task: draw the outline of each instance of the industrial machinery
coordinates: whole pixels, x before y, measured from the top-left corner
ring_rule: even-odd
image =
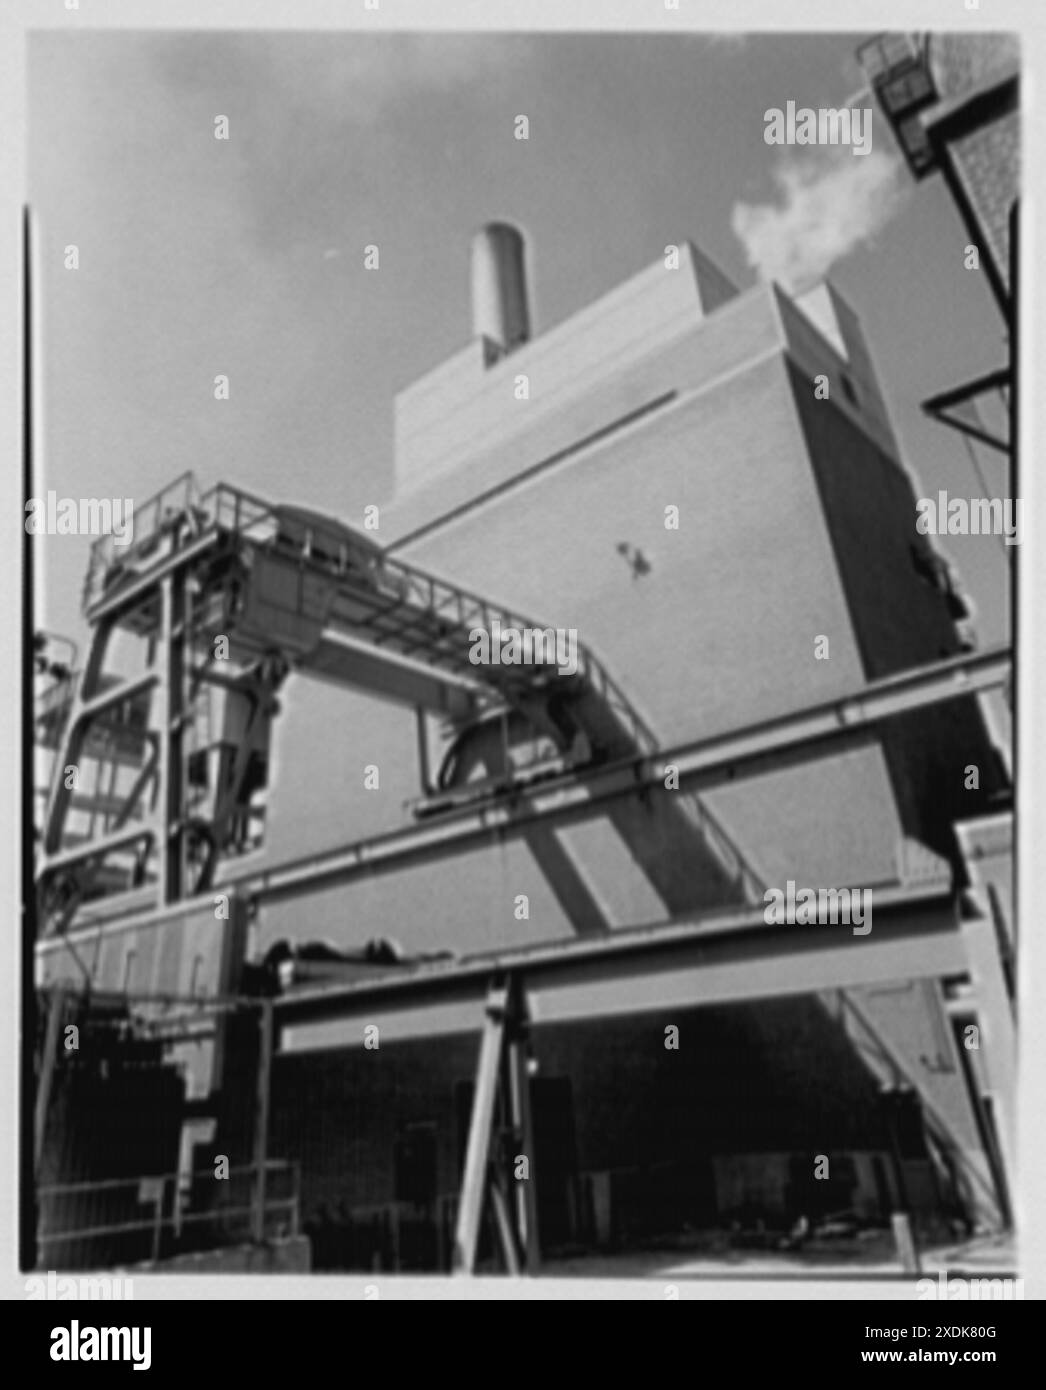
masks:
[[[416,710],[419,721],[436,718],[445,749],[431,782],[423,753],[420,796],[410,807],[417,818],[513,793],[527,784],[656,750],[656,738],[597,657],[580,643],[570,663],[474,661],[474,633],[555,633],[383,552],[368,535],[315,512],[292,506],[274,506],[222,483],[203,494],[188,473],[136,511],[134,541],[122,548],[106,534],[93,545],[83,602],[92,637],[82,671],[66,673],[41,696],[37,716],[39,737],[55,752],[41,828],[37,879],[42,935],[65,931],[84,901],[150,887],[160,907],[211,889],[220,860],[253,852],[262,845],[276,695],[292,671],[374,694]],[[126,676],[109,669],[121,638],[144,650],[144,668]],[[715,834],[708,814],[680,798],[678,812],[686,833]],[[86,791],[87,763],[94,763],[93,791]]]
[[[192,1184],[193,1150],[246,1135],[252,1244],[256,1254],[273,1238],[272,1075],[280,1054],[343,1046],[375,1017],[409,1019],[423,1040],[470,1033],[479,1045],[458,1166],[440,1264],[471,1273],[483,1260],[485,1217],[505,1269],[534,1271],[540,1258],[535,1183],[512,1181],[514,1157],[539,1152],[531,1090],[535,1034],[546,1025],[817,994],[882,1087],[918,1098],[937,1175],[991,1224],[1009,1221],[1005,1181],[1013,1124],[1013,1008],[991,878],[1004,854],[980,853],[993,828],[969,827],[985,883],[977,903],[960,896],[949,864],[927,853],[878,885],[875,936],[855,939],[811,923],[778,930],[763,915],[764,880],[715,821],[704,798],[728,784],[869,744],[891,721],[993,690],[1010,674],[1009,651],[969,654],[863,683],[841,697],[667,748],[590,647],[578,641],[569,663],[548,659],[555,631],[388,553],[370,534],[303,506],[271,504],[224,483],[203,492],[187,473],[137,510],[130,544],[103,535],[92,548],[82,603],[90,635],[83,662],[42,642],[37,657],[36,743],[51,762],[41,800],[35,880],[37,943],[35,1169],[41,1201],[36,1252],[91,1238],[95,1220],[68,1187],[114,1190],[104,1229],[152,1202],[156,1229],[180,1230],[186,1208],[206,1226],[215,1183]],[[419,791],[401,825],[276,865],[261,858],[273,780],[273,729],[283,688],[296,675],[396,704],[417,718]],[[259,911],[359,878],[414,868],[521,837],[570,924],[557,940],[475,941],[471,950],[404,950],[347,910],[336,940],[301,939],[297,929],[251,957],[249,933]],[[137,1171],[144,1188],[108,1171],[109,1143],[91,1144],[95,1100],[72,1110],[62,1038],[71,1017],[109,1029],[113,1058],[126,1034],[138,1110],[162,1073],[166,1100],[156,1142]],[[488,367],[529,339],[521,238],[500,224],[482,233],[473,258],[475,329]],[[663,906],[663,918],[613,920],[558,835],[603,817]],[[943,1020],[934,1069],[914,1065],[868,997],[897,980],[916,982],[926,1009]],[[510,631],[544,639],[542,659],[477,660],[475,636]],[[944,1076],[952,1026],[983,1025],[988,1068],[965,1057]],[[83,1095],[108,1093],[92,1070],[98,1049],[87,1049]],[[976,1118],[987,1160],[971,1152],[962,1105]],[[49,1108],[75,1139],[47,1146]],[[253,1104],[241,1130],[220,1128],[243,1097]],[[409,1128],[393,1142],[402,1158],[417,1137]],[[944,578],[921,553],[914,557],[943,590]],[[157,1233],[153,1263],[167,1254]]]
[[[563,989],[566,1012],[638,1009],[712,990],[771,992],[798,966],[805,990],[960,972],[986,924],[978,918],[951,932],[945,961],[940,932],[954,914],[949,877],[897,888],[898,927],[878,925],[875,941],[855,958],[845,939],[765,939],[760,878],[717,825],[696,791],[826,743],[842,745],[883,720],[1000,682],[1008,659],[992,652],[883,681],[846,700],[684,748],[664,749],[597,658],[580,643],[572,666],[472,662],[471,633],[535,625],[383,552],[368,536],[313,512],[268,504],[222,484],[203,495],[187,475],[139,511],[136,540],[120,553],[107,536],[93,547],[83,602],[92,635],[82,670],[74,674],[75,654],[38,650],[37,740],[53,757],[38,851],[40,966],[52,1024],[71,990],[132,1009],[135,1027],[182,1059],[200,1125],[222,1087],[227,1018],[258,1013],[261,1031],[251,1213],[257,1241],[268,1227],[268,1086],[277,1031],[299,1022],[370,1008],[383,991],[422,1005],[448,991],[484,1001],[480,1056],[454,1240],[454,1267],[476,1268],[483,1211],[491,1211],[505,1267],[534,1269],[537,1259],[533,1192],[525,1186],[512,1197],[498,1153],[528,1151],[532,1139],[525,1078],[528,1016],[526,984]],[[446,816],[438,852],[455,852],[505,820],[541,847],[542,822],[589,814],[597,802],[635,838],[639,813],[666,858],[701,845],[719,907],[711,917],[671,901],[677,926],[593,934],[592,939],[454,959],[325,950],[318,969],[331,977],[274,999],[268,986],[253,998],[245,968],[245,925],[253,907],[431,851],[430,817]],[[431,782],[422,756],[419,823],[296,863],[260,868],[245,858],[263,842],[276,695],[294,672],[377,694],[439,722],[446,750]],[[949,1125],[923,1088],[927,1122],[943,1166],[971,1183]],[[42,1155],[58,1024],[47,1028],[37,1099],[37,1162]],[[991,950],[981,950],[980,991],[995,1026],[1007,1015]],[[233,860],[231,920],[217,922],[210,897],[219,865]],[[872,1069],[895,1079],[907,1070],[866,1019],[861,1021],[876,1050]],[[144,670],[122,675],[109,668],[127,639],[145,655]],[[677,768],[683,794],[647,796],[670,762]],[[79,987],[63,965],[64,942],[85,974]],[[1003,1038],[994,1056],[1003,1080],[1009,1051]],[[654,882],[659,867],[652,855],[640,861]],[[81,909],[95,925],[79,933]],[[368,963],[378,979],[356,979]]]

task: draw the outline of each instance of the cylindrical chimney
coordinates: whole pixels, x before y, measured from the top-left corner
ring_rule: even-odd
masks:
[[[502,353],[510,352],[529,339],[530,331],[525,265],[525,245],[522,233],[511,224],[495,222],[485,225],[473,238],[471,248],[471,276],[473,335],[485,337],[493,342]]]

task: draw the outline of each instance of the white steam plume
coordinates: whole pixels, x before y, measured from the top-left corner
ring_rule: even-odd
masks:
[[[892,217],[901,203],[900,164],[889,155],[875,150],[860,159],[841,146],[802,162],[787,163],[775,176],[780,196],[776,202],[756,205],[736,203],[731,214],[732,229],[744,246],[749,260],[762,279],[778,281],[792,294],[801,292],[822,279],[834,264],[877,233]]]

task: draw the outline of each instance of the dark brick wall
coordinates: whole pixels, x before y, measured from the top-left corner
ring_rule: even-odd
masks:
[[[545,1145],[575,1156],[577,1172],[688,1166],[710,1179],[711,1155],[746,1152],[825,1153],[885,1147],[875,1082],[841,1029],[814,996],[735,1007],[712,1007],[564,1025],[534,1027],[533,1044],[541,1080],[568,1082],[573,1104],[563,1118],[570,1134],[553,1133],[546,1118]],[[478,1061],[478,1035],[463,1035],[383,1044],[374,1052],[356,1048],[276,1057],[273,1073],[270,1154],[302,1165],[302,1216],[307,1225],[320,1214],[395,1200],[395,1143],[407,1125],[435,1124],[439,1193],[453,1194],[459,1185],[466,1095]],[[244,1162],[250,1152],[251,1061],[241,1055],[242,1068],[230,1085],[230,1101],[214,1148]],[[665,1027],[679,1027],[679,1050],[665,1049]],[[686,1199],[700,1206],[703,1194],[691,1192]],[[679,1221],[699,1213],[676,1212]],[[536,1164],[541,1165],[540,1129]]]

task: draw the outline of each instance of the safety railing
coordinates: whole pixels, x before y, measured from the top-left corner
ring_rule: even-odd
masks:
[[[746,903],[756,905],[765,901],[766,880],[751,864],[711,811],[706,801],[691,793],[686,793],[680,801],[685,813],[700,831],[709,847],[716,853],[729,876],[741,889]]]
[[[426,609],[436,618],[449,617],[455,636],[478,628],[492,634],[495,621],[503,633],[506,629],[548,631],[548,625],[536,622],[416,567],[386,555],[382,563],[382,571],[399,591],[402,604]],[[589,647],[578,644],[576,681],[588,685],[614,713],[639,752],[648,753],[655,751],[658,745],[656,738],[607,669]]]
[[[267,1161],[259,1225],[259,1165],[233,1166],[220,1178],[212,1168],[189,1174],[174,1173],[40,1186],[37,1192],[38,1210],[37,1244],[38,1263],[77,1268],[156,1261],[183,1253],[246,1243],[261,1229],[266,1240],[299,1234],[300,1165],[279,1160]]]
[[[133,542],[116,550],[112,535],[100,536],[92,547],[84,593],[85,610],[100,596],[117,565],[122,572],[150,554],[164,530],[183,520],[189,540],[216,528],[256,545],[270,545],[279,538],[283,545],[295,545],[304,561],[310,556],[313,529],[304,521],[289,527],[280,507],[222,482],[202,495],[192,473],[185,473],[135,510]],[[433,619],[425,639],[440,650],[440,623],[448,626],[441,643],[458,639],[477,627],[491,633],[495,622],[503,629],[547,630],[544,626],[463,588],[390,556],[379,556],[365,540],[363,553],[372,579],[390,601],[380,615],[391,621],[393,614],[402,613],[415,627],[425,616]],[[601,662],[589,648],[578,645],[576,681],[588,685],[609,708],[638,752],[655,752],[658,741]],[[446,656],[456,655],[447,647]],[[342,529],[334,521],[332,530]]]
[[[133,535],[129,544],[117,546],[111,533],[101,536],[92,544],[83,593],[83,605],[85,612],[99,598],[112,577],[138,565],[155,551],[162,536],[181,526],[181,539],[191,542],[210,530],[223,529],[258,543],[273,540],[278,530],[277,509],[241,489],[219,484],[202,494],[194,475],[188,471],[133,510]]]
[[[857,61],[870,81],[878,81],[886,77],[899,68],[918,62],[922,59],[922,44],[917,34],[905,32],[882,33],[860,45],[856,51]]]
[[[321,563],[333,567],[344,583],[369,586],[379,598],[370,617],[364,620],[377,641],[399,639],[401,646],[425,649],[428,660],[463,662],[469,633],[478,628],[493,636],[495,623],[504,630],[548,631],[547,627],[418,567],[382,553],[376,545],[336,521],[311,525],[308,518],[221,482],[202,495],[192,474],[187,472],[136,509],[134,540],[116,554],[111,536],[100,537],[92,548],[85,591],[85,607],[102,592],[115,564],[122,569],[151,554],[165,528],[177,543],[191,543],[210,531],[226,533],[252,545],[268,547],[277,544],[306,564],[313,560],[314,540],[327,552],[335,542],[339,558],[326,557]],[[579,643],[576,649],[577,667],[573,676],[559,678],[589,692],[614,721],[627,751],[649,756],[658,750],[657,738],[592,649]],[[730,872],[743,883],[747,899],[762,892],[759,877],[702,802],[690,798],[688,812],[719,851]],[[515,671],[494,664],[484,667],[485,680],[500,699],[511,701],[509,687]],[[350,551],[357,563],[348,565]]]
[[[185,472],[142,504],[133,506],[132,537],[128,544],[117,546],[113,535],[108,533],[98,537],[91,546],[82,599],[82,608],[86,611],[101,594],[116,565],[124,566],[142,557],[157,541],[165,525],[177,518],[191,513],[199,497],[197,482],[192,472]]]

